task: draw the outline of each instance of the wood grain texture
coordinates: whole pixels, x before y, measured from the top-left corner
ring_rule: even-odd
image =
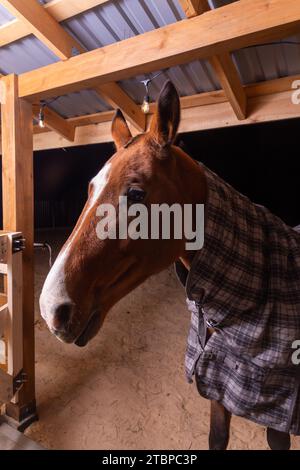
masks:
[[[67,140],[74,141],[75,133],[75,125],[62,117],[57,113],[50,108],[46,106],[44,109],[45,122],[45,126],[49,129],[53,130],[59,134],[67,139]],[[33,105],[33,115],[38,118],[40,111],[40,105]]]
[[[286,91],[292,92],[293,88],[293,82],[300,81],[300,75],[290,76],[266,81],[252,84],[245,86],[246,93],[248,97],[253,97],[262,96],[270,94],[274,94]]]
[[[52,17],[46,9],[42,8],[40,4],[35,0],[1,0],[0,3],[13,15],[28,27],[28,30],[44,43],[55,54],[60,58],[64,60],[74,56],[74,50],[80,52],[84,52],[83,47]]]
[[[288,7],[285,0],[243,0],[206,13],[202,15],[167,26],[81,55],[43,68],[20,75],[20,96],[32,99],[46,98],[123,79],[190,61],[215,55],[250,45],[281,38],[299,30],[300,22],[300,2],[296,0],[289,0]]]
[[[183,10],[187,17],[187,18],[194,17],[201,14],[205,13],[205,12],[210,10],[210,7],[207,0],[179,0],[179,4],[180,3]]]
[[[18,79],[14,74],[1,79],[5,84],[6,93],[5,104],[1,106],[2,136],[2,175],[3,197],[3,224],[4,230],[22,232],[26,240],[26,248],[23,254],[23,336],[24,368],[28,376],[28,381],[20,391],[18,404],[13,406],[20,409],[35,401],[34,334],[34,281],[33,258],[34,219],[33,186],[33,146],[32,135],[33,131],[32,108],[31,103],[18,98]]]
[[[246,118],[247,101],[247,97],[246,95],[235,65],[229,53],[225,53],[213,56],[209,60],[230,103],[238,119],[241,120]],[[184,9],[186,16],[189,18],[202,14],[205,12],[211,10],[207,0],[179,0],[183,9]]]
[[[248,117],[241,121],[237,121],[236,116],[232,109],[231,105],[228,101],[200,106],[195,106],[182,109],[182,118],[179,132],[190,132],[235,126],[238,124],[243,125],[296,118],[300,118],[300,106],[292,104],[290,91],[283,91],[285,92],[263,95],[249,98],[248,107]],[[40,134],[34,135],[34,150],[41,150],[65,147],[103,143],[112,141],[111,132],[111,121],[100,122],[97,124],[89,124],[76,128],[75,141],[72,143],[52,132],[48,132]],[[131,130],[135,135],[137,132],[131,125]],[[148,119],[148,124],[151,117],[149,114]]]
[[[247,96],[244,89],[241,81],[236,67],[229,53],[225,53],[218,55],[214,56],[209,60],[213,67],[223,89],[238,119],[241,120],[245,119],[247,114]]]
[[[38,38],[53,52],[62,59],[67,59],[73,56],[75,50],[79,53],[85,52],[84,48],[66,31],[50,13],[49,9],[44,8],[34,0],[0,0],[1,3],[13,14],[19,18],[23,23],[27,25],[30,31]],[[96,87],[96,91],[114,108],[118,108],[122,109],[130,121],[140,130],[145,130],[145,117],[140,108],[116,83],[107,83],[102,86]],[[66,123],[55,113],[50,108],[45,108],[45,118],[47,122],[47,127],[58,132],[69,140],[74,140],[74,135],[75,131],[74,126]],[[62,15],[62,7],[66,11],[67,5],[56,1],[55,6],[58,17],[57,8],[60,6],[60,18]],[[83,2],[77,1],[77,11],[80,11],[79,4],[81,4],[81,11],[88,6],[83,7]],[[69,2],[68,7],[74,12],[74,2]],[[95,2],[90,2],[90,7],[95,4]]]
[[[53,1],[41,6],[59,23],[107,2],[108,0],[51,0]],[[31,34],[31,30],[28,25],[18,19],[14,20],[1,26],[0,27],[0,47],[4,46],[13,42],[21,39]],[[24,4],[28,0],[23,0]]]

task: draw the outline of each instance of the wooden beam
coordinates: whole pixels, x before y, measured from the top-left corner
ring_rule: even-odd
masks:
[[[116,84],[110,83],[94,88],[100,95],[103,91],[106,95],[106,99],[113,108],[120,107],[124,112],[128,120],[136,127],[137,115],[142,112],[140,106],[136,105],[132,108],[132,116],[130,116],[127,110],[131,110],[131,103],[127,103],[128,95],[124,94],[125,102],[123,106],[123,97],[113,86]],[[198,94],[181,98],[181,107],[184,108],[217,103],[227,101],[226,95],[223,90]],[[68,119],[70,120],[67,121],[75,123],[76,126],[85,125],[92,123],[104,122],[112,119],[114,112],[110,112],[101,113]],[[142,113],[142,118],[140,122],[139,130],[145,131],[146,121],[146,117],[144,113]],[[108,98],[110,93],[107,85],[112,88],[111,99],[109,102]],[[153,109],[156,104],[151,104],[149,109]]]
[[[293,76],[257,83],[244,86],[245,93],[250,98],[259,97],[274,94],[278,94],[287,91],[292,92],[292,85],[294,81],[300,80],[300,75]],[[212,92],[202,93],[190,96],[183,97],[180,99],[181,103],[181,109],[185,109],[229,102],[223,90],[219,90]],[[70,118],[67,121],[77,127],[95,124],[111,122],[115,113],[114,111],[108,111],[87,115]],[[42,129],[35,125],[34,132],[36,134],[49,132],[49,129]],[[155,108],[155,103],[150,103],[150,113],[153,113]]]
[[[76,127],[91,125],[97,124],[105,122],[111,122],[115,114],[115,111],[107,111],[75,117],[67,119],[66,121],[74,126],[76,132]],[[38,125],[34,125],[34,134],[41,134],[46,133],[51,130],[46,127],[41,129]]]
[[[249,112],[247,119],[238,122],[228,101],[214,104],[192,107],[182,109],[182,119],[180,127],[180,132],[192,132],[218,128],[232,127],[238,125],[246,125],[272,121],[296,118],[300,118],[300,106],[292,104],[290,91],[249,98],[249,102],[248,106]],[[36,135],[34,135],[34,150],[41,150],[103,143],[112,141],[111,132],[111,121],[104,121],[97,124],[87,125],[76,128],[75,142],[68,141],[52,132],[48,132]],[[137,131],[132,126],[131,128],[134,135]]]
[[[218,91],[207,92],[189,96],[181,97],[180,102],[181,100],[181,107],[182,109],[194,107],[220,103],[228,101],[226,95],[223,90],[216,90]]]
[[[235,65],[229,53],[224,53],[222,54],[213,56],[210,60],[210,62],[218,78],[220,83],[228,98],[238,119],[241,120],[246,118],[247,98]],[[210,10],[210,7],[207,0],[179,0],[188,18],[196,16]]]
[[[250,98],[279,93],[286,91],[292,92],[292,85],[294,81],[300,80],[300,75],[291,76],[268,81],[261,82],[244,86],[244,90],[247,96]],[[219,90],[217,91],[207,92],[189,96],[181,97],[180,99],[181,105],[181,109],[203,106],[228,102],[228,98],[223,90]],[[103,112],[75,117],[67,119],[68,122],[73,124],[77,127],[111,121],[116,112],[112,111],[106,111]],[[154,111],[156,104],[151,102],[150,107],[150,112]],[[36,133],[47,132],[38,128]]]
[[[203,93],[194,95],[182,97],[180,100],[182,109],[193,107],[202,106],[219,103],[226,102],[227,100],[226,96],[223,90],[219,90],[211,92]],[[115,111],[107,111],[98,113],[71,118],[68,119],[68,122],[73,123],[76,127],[81,126],[92,124],[98,124],[104,122],[111,121],[115,114]],[[150,103],[150,112],[154,112],[153,111],[156,105],[155,103]]]
[[[60,135],[66,138],[67,140],[74,141],[75,135],[75,125],[62,117],[57,113],[50,108],[46,106],[44,109],[45,122],[45,126],[50,129],[56,132]],[[38,118],[40,111],[40,105],[33,105],[33,115]]]
[[[35,0],[0,0],[0,3],[13,15],[23,22],[34,35],[50,48],[50,50],[60,58],[64,60],[73,56],[77,53],[84,52],[84,50],[80,44],[69,34],[62,28],[46,9],[42,8],[40,4]]]
[[[13,14],[26,24],[37,37],[57,55],[62,59],[70,58],[74,53],[74,49],[78,53],[85,52],[82,46],[53,18],[49,12],[34,0],[4,0],[0,0],[1,3]],[[116,83],[109,83],[102,86],[97,87],[96,90],[105,100],[115,108],[121,108],[127,116],[130,121],[140,130],[145,130],[145,117],[140,108]],[[63,122],[48,108],[45,111],[45,117],[47,114],[48,127],[59,132],[63,131],[62,135],[73,140],[75,131],[71,127],[66,129],[62,126]]]
[[[275,94],[255,97],[249,99],[248,108],[248,117],[242,121],[237,121],[233,113],[229,103],[224,103],[200,108],[191,108],[184,117],[181,132],[188,132],[220,128],[230,127],[238,125],[247,125],[296,118],[300,118],[300,107],[293,104],[291,100],[291,91]]]
[[[293,88],[293,82],[300,80],[300,74],[298,75],[290,76],[257,83],[251,84],[246,86],[245,88],[247,96],[250,97],[264,96],[265,95],[279,93],[284,91],[288,91],[292,92]]]
[[[187,96],[181,98],[181,108],[184,109],[194,107],[226,102],[228,101],[225,94],[223,90],[216,91]],[[66,122],[73,125],[75,128],[77,127],[101,123],[106,122],[111,122],[115,114],[115,111],[107,111],[75,117],[67,119]],[[46,124],[46,128],[42,129],[38,126],[34,126],[34,133],[37,134],[49,132]],[[154,110],[156,105],[155,103],[150,103],[150,114]]]
[[[247,96],[244,89],[239,76],[238,72],[234,63],[229,53],[226,52],[222,54],[213,56],[210,60],[210,62],[213,67],[221,85],[238,119],[241,120],[245,119],[247,114]]]
[[[102,122],[107,122],[112,121],[113,118],[115,114],[115,111],[104,111],[106,112],[102,112],[76,117],[70,118],[67,120],[75,125],[75,127],[83,126],[87,125],[98,124]]]
[[[41,6],[59,23],[77,15],[85,12],[109,1],[110,0],[53,0],[50,2]],[[31,34],[31,30],[28,25],[18,19],[14,20],[1,26],[0,27],[0,47],[4,46],[13,42],[21,39]]]
[[[299,30],[300,24],[300,2],[296,0],[289,0],[288,7],[285,0],[242,0],[211,11],[203,15],[176,23],[72,58],[66,61],[50,65],[21,75],[19,83],[20,89],[20,96],[35,100],[42,98],[51,97],[74,91],[128,78],[143,73],[148,73],[153,71],[232,50],[286,36]]]
[[[33,192],[33,170],[32,107],[30,103],[18,97],[18,77],[11,75],[1,79],[5,86],[5,93],[4,102],[1,106],[2,144],[2,174],[3,196],[3,224],[4,230],[13,231],[21,231],[26,240],[26,248],[23,254],[23,344],[24,369],[28,378],[19,394],[17,404],[10,404],[7,408],[7,413],[19,422],[30,415],[35,413],[35,375],[34,366],[35,362],[34,349],[34,281],[33,258],[34,219],[33,210],[34,205]]]
[[[61,22],[78,15],[84,13],[89,10],[93,8],[97,7],[106,3],[111,0],[52,0],[52,1],[43,6],[48,12],[53,17],[59,22]]]
[[[251,98],[266,96],[272,94],[277,94],[287,91],[291,94],[293,81],[300,80],[300,75],[295,75],[274,80],[248,85],[244,87],[244,89],[248,97]],[[105,142],[110,131],[111,122],[115,113],[113,110],[104,112],[70,118],[65,121],[71,124],[75,127],[90,126],[89,134],[92,140],[90,143],[94,142],[94,139],[92,125],[106,123],[104,135],[100,138],[97,133],[96,141],[101,142]],[[186,109],[202,107],[209,109],[208,105],[214,105],[229,102],[223,90],[188,96],[181,98],[181,108]],[[47,138],[53,138],[55,148],[57,144],[57,138],[54,138],[52,133],[50,133],[48,128],[42,129],[38,126],[34,126],[34,134],[47,134]],[[155,103],[150,104],[150,112],[153,112],[155,107]],[[78,145],[78,136],[72,145]],[[201,123],[195,123],[199,126],[199,130],[201,130]],[[294,113],[291,113],[291,117],[294,117]]]
[[[179,4],[180,3],[183,10],[187,17],[188,18],[194,17],[204,13],[210,10],[210,8],[207,0],[179,0]]]

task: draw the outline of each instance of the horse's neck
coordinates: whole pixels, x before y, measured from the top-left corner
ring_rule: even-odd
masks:
[[[205,204],[207,199],[207,182],[203,167],[193,160],[184,152],[180,149],[176,147],[176,156],[181,177],[179,182],[182,186],[182,190],[185,195],[185,204]],[[186,268],[186,269],[190,270],[191,264],[196,252],[192,251],[185,251],[183,255],[179,258]]]

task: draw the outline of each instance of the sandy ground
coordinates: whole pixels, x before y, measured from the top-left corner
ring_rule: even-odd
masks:
[[[40,419],[25,432],[27,436],[49,449],[207,449],[207,439],[209,428],[209,402],[199,396],[194,384],[190,385],[186,382],[184,372],[184,354],[189,322],[189,314],[185,305],[185,295],[171,268],[156,277],[152,278],[121,302],[111,311],[101,332],[85,349],[63,344],[50,334],[39,314],[38,302],[36,302],[36,357],[38,411]],[[267,449],[264,429],[240,418],[233,418],[231,430],[230,449]],[[36,253],[36,301],[48,270],[46,253]],[[47,239],[53,244],[55,256],[65,237],[65,232],[57,232],[39,235],[40,241]],[[293,438],[293,448],[300,448],[300,438]]]

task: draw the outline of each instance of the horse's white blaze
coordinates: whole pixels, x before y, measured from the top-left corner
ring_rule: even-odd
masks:
[[[70,302],[70,299],[67,293],[65,286],[65,274],[64,267],[67,256],[68,248],[67,250],[67,246],[59,255],[56,260],[47,277],[43,287],[40,299],[40,306],[41,314],[44,319],[47,323],[50,329],[52,328],[52,320],[54,316],[55,310],[57,305]]]
[[[107,163],[97,175],[92,179],[91,183],[93,186],[93,192],[92,196],[90,200],[90,207],[91,207],[95,204],[105,187],[108,179],[111,166],[111,163]]]
[[[67,292],[65,280],[65,263],[68,254],[72,246],[72,242],[76,237],[90,212],[99,198],[107,183],[111,164],[107,163],[102,169],[92,180],[93,192],[91,196],[85,213],[81,221],[72,234],[67,243],[57,258],[47,277],[43,287],[40,299],[40,306],[41,314],[50,329],[53,329],[53,320],[57,307],[62,304],[72,302]]]

